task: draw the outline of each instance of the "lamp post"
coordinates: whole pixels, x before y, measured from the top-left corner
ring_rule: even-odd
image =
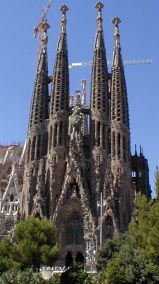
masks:
[[[100,236],[100,248],[101,250],[103,239],[103,194],[101,191],[100,196],[100,202],[97,203],[97,206],[100,207],[100,213],[99,222]]]
[[[101,191],[100,202],[100,206],[99,204],[100,208],[100,250],[102,246],[103,232],[103,195]]]

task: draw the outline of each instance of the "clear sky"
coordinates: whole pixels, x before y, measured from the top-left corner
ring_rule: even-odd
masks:
[[[122,53],[124,59],[138,59],[153,58],[153,64],[143,65],[139,64],[125,66],[130,115],[132,153],[134,153],[134,145],[137,144],[138,150],[140,143],[143,147],[145,156],[148,158],[150,171],[150,181],[153,189],[154,172],[156,165],[159,164],[159,32],[158,28],[159,10],[159,0],[103,0],[104,7],[103,12],[103,24],[105,36],[105,41],[107,53],[107,59],[111,60],[112,56],[113,40],[113,29],[112,20],[114,16],[119,16],[122,21],[120,28]],[[26,137],[30,105],[35,75],[37,48],[37,41],[33,37],[33,28],[38,23],[42,9],[46,4],[48,0],[1,0],[1,8],[0,27],[1,27],[0,62],[0,144],[7,144],[20,141],[24,141]],[[96,26],[96,9],[94,8],[97,1],[93,0],[66,0],[65,3],[69,8],[67,19],[69,58],[70,63],[72,62],[91,61],[93,56],[93,49]],[[49,72],[52,74],[54,63],[57,41],[60,28],[60,22],[61,14],[59,9],[65,0],[52,0],[52,6],[48,14],[48,21],[50,25],[48,49],[49,55]],[[81,88],[81,79],[87,79],[87,88],[89,96],[91,68],[82,68],[78,69],[70,70],[70,91],[73,95],[75,90]]]

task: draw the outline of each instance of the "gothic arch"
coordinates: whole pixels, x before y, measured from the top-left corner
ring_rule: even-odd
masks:
[[[79,251],[80,252],[77,252],[75,261],[80,263],[84,264],[84,258],[83,253]]]
[[[72,252],[70,251],[68,251],[65,257],[65,267],[67,268],[73,263],[73,259]]]

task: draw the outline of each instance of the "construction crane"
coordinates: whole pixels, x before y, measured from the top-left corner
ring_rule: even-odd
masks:
[[[46,46],[48,39],[47,35],[47,31],[50,27],[48,23],[47,24],[46,16],[50,7],[51,7],[51,0],[49,0],[47,6],[43,8],[42,12],[41,17],[36,27],[34,27],[33,33],[35,39],[39,33],[39,37],[38,54],[39,54],[41,50],[41,48]]]
[[[35,27],[34,28],[33,32],[35,39],[37,36],[37,34],[41,32],[43,28],[43,24],[44,22],[49,9],[51,6],[51,0],[49,0],[47,6],[43,8],[40,20],[39,21],[37,26]]]
[[[149,64],[153,63],[152,59],[128,59],[130,60],[125,60],[123,61],[124,65],[139,64]],[[91,61],[88,61],[84,62],[78,62],[70,63],[69,65],[69,69],[80,68],[90,67],[92,66],[92,62]],[[108,66],[111,66],[112,65],[112,61],[108,60],[107,62]]]

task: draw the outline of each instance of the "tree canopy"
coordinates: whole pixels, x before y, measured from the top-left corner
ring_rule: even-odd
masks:
[[[33,267],[33,270],[39,270],[41,264],[48,265],[52,265],[59,253],[59,249],[56,243],[56,232],[55,225],[50,221],[46,219],[41,220],[35,217],[29,216],[26,220],[19,222],[16,226],[14,232],[14,242],[12,242],[7,238],[3,239],[0,244],[0,268],[2,272],[10,268],[16,268],[18,267],[22,269],[24,268]]]
[[[107,261],[105,272],[105,276],[108,282],[112,284],[129,283],[135,284],[136,283],[159,283],[159,203],[157,199],[155,201],[147,200],[145,196],[138,194],[136,201],[133,219],[130,223],[129,228],[127,233],[124,237],[124,241],[120,248],[118,252],[112,253],[111,259]]]

